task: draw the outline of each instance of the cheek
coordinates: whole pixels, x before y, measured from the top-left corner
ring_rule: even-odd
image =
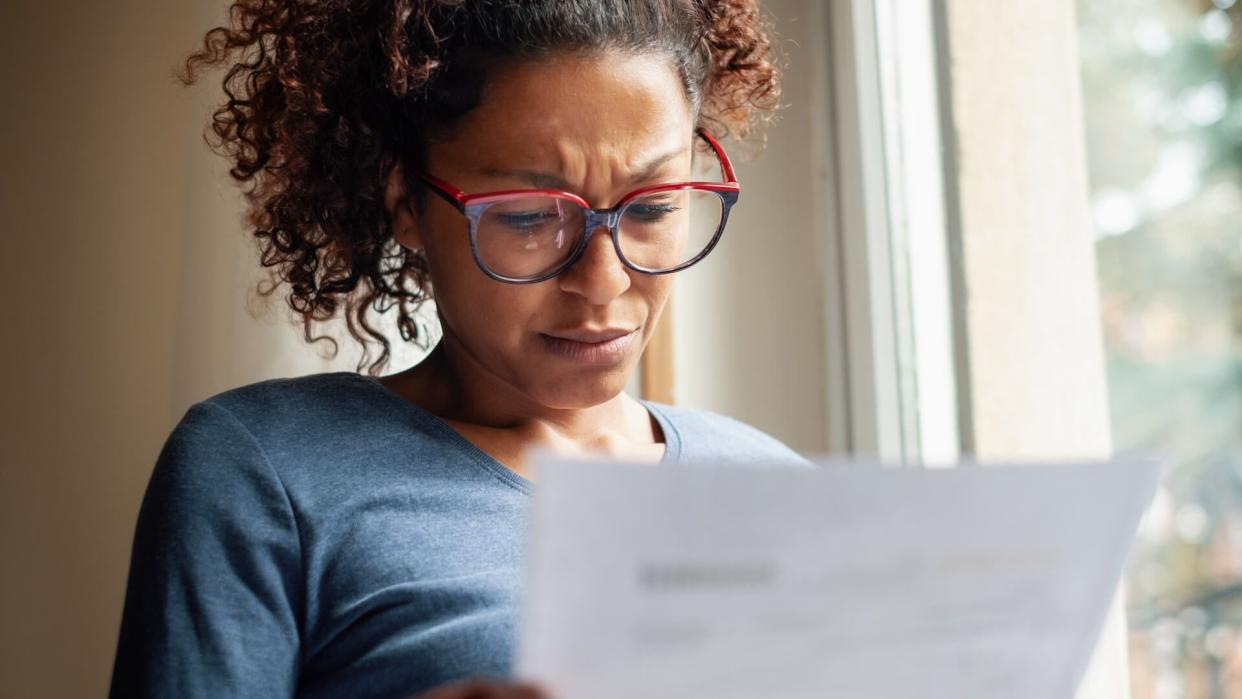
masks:
[[[654,314],[662,310],[672,291],[675,280],[674,275],[659,275],[655,276],[641,275],[636,275],[635,286],[644,298],[648,306],[648,313]],[[654,317],[648,320],[654,321]]]
[[[474,264],[470,248],[468,224],[462,214],[445,206],[436,206],[422,220],[424,249],[432,272],[433,281],[438,277],[443,279],[445,284],[468,273]]]
[[[444,324],[463,341],[469,343],[476,352],[486,353],[489,347],[501,349],[514,347],[529,341],[529,335],[536,330],[541,308],[546,306],[544,285],[513,285],[495,281],[485,276],[471,258],[467,249],[464,260],[444,260],[438,268],[432,261],[433,294]]]
[[[424,241],[427,260],[430,272],[431,288],[439,312],[451,329],[461,334],[493,313],[496,301],[503,298],[503,289],[497,289],[501,284],[485,276],[475,262],[471,252],[466,224],[458,212],[452,211],[427,217]]]

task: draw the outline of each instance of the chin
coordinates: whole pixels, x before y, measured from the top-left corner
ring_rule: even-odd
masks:
[[[537,383],[529,393],[539,403],[550,408],[563,410],[584,409],[605,403],[617,397],[625,389],[634,367],[628,364],[603,370],[568,372],[561,374],[550,381],[546,379]]]

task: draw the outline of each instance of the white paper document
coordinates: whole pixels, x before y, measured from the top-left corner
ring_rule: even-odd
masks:
[[[542,459],[538,465],[516,674],[542,682],[557,699],[717,699],[886,698],[1056,699],[1071,697],[1088,663],[1141,516],[1161,476],[1158,462],[1143,460],[1068,465],[887,469],[854,463],[809,469],[749,466],[644,466]]]

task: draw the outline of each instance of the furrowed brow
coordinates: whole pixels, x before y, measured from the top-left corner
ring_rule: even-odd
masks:
[[[629,184],[646,181],[652,178],[658,170],[662,167],[669,161],[684,154],[686,150],[683,146],[675,149],[655,157],[638,168],[636,174],[631,177],[628,181]]]
[[[534,170],[487,168],[482,171],[483,176],[498,177],[521,180],[537,188],[546,188],[568,190],[571,186],[559,175],[554,173]],[[631,184],[652,178],[658,170],[670,160],[684,153],[685,147],[678,148],[655,157],[640,166],[627,182]]]

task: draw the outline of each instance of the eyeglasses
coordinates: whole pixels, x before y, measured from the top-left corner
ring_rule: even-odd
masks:
[[[679,182],[642,187],[625,195],[610,209],[592,209],[584,199],[572,193],[553,189],[527,189],[468,194],[444,181],[422,172],[419,176],[468,219],[471,250],[477,265],[491,278],[506,283],[535,283],[550,279],[570,268],[584,253],[596,229],[607,228],[620,261],[629,269],[646,274],[666,274],[683,270],[703,259],[716,245],[724,229],[731,208],[739,198],[740,188],[730,163],[719,143],[702,128],[696,133],[709,144],[720,164],[725,182]]]

